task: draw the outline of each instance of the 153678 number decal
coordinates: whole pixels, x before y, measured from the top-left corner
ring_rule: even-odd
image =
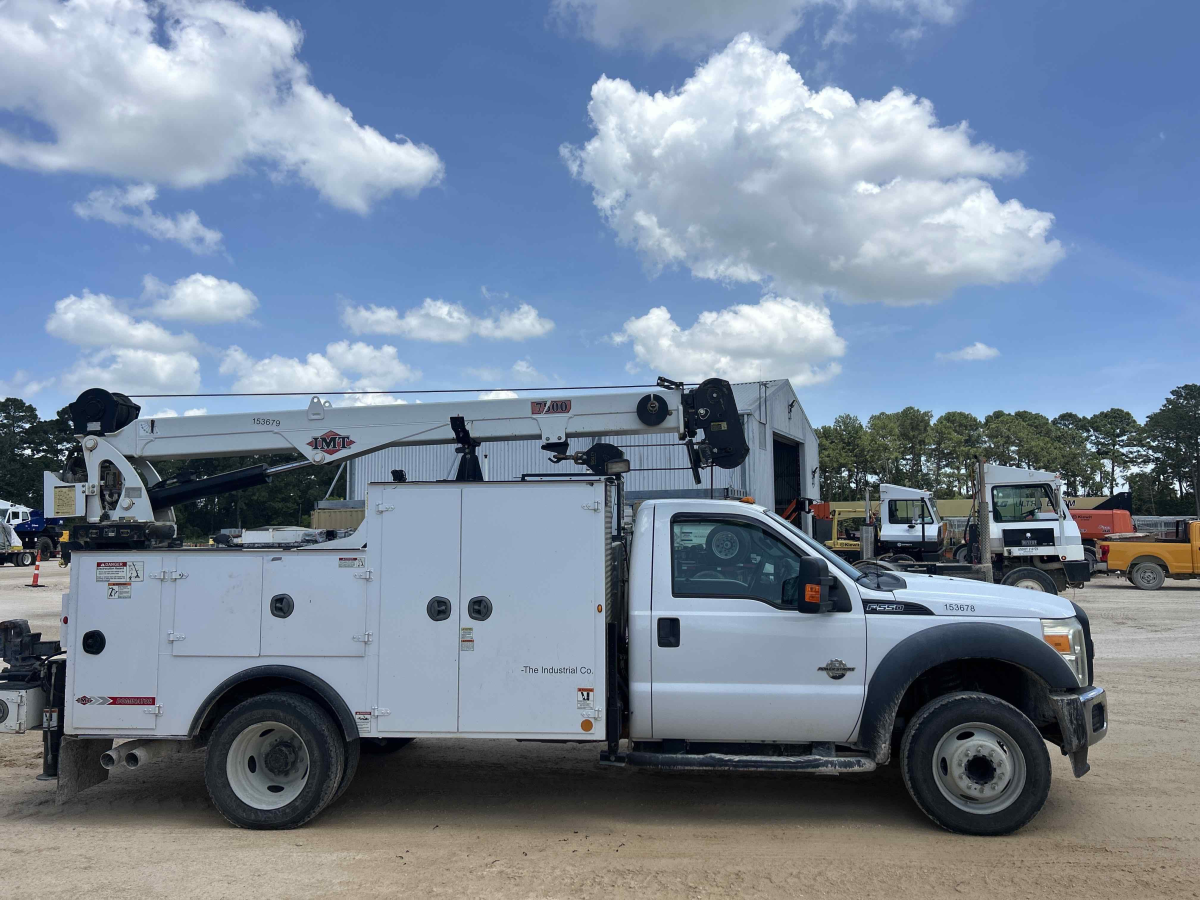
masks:
[[[945,612],[967,613],[971,613],[975,612],[975,608],[974,604],[964,603],[944,603],[943,605]]]

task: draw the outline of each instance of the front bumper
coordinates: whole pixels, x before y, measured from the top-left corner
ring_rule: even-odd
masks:
[[[1090,686],[1079,690],[1051,693],[1049,698],[1055,712],[1062,738],[1061,748],[1064,755],[1070,756],[1075,776],[1080,777],[1089,771],[1088,748],[1106,737],[1108,728],[1108,703],[1104,687]]]

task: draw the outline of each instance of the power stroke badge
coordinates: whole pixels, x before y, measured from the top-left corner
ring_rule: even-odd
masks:
[[[825,672],[830,679],[839,680],[845,677],[847,673],[855,671],[855,667],[849,666],[841,659],[835,658],[829,661],[825,666],[818,667],[818,671]]]

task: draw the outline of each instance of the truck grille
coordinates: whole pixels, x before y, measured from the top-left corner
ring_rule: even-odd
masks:
[[[1055,528],[1012,528],[1003,530],[1004,547],[1055,546]]]

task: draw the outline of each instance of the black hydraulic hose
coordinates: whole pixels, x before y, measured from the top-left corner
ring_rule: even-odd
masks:
[[[265,464],[261,464],[204,478],[185,481],[168,480],[152,487],[148,490],[148,497],[151,507],[156,510],[170,507],[201,498],[267,484],[271,479],[270,467]]]

